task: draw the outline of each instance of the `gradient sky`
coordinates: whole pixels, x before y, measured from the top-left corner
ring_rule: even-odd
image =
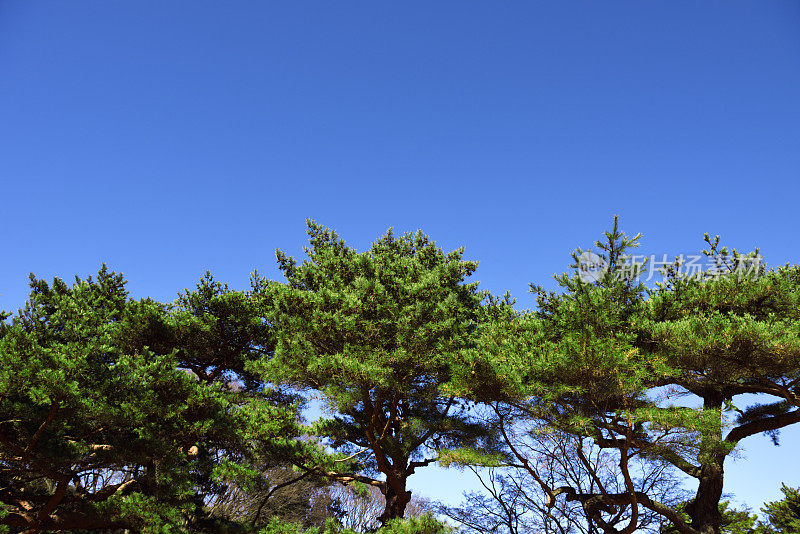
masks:
[[[590,246],[618,213],[624,230],[644,233],[643,252],[657,254],[697,253],[703,232],[723,234],[723,242],[747,251],[758,245],[771,265],[800,261],[800,3],[795,1],[535,2],[454,0],[433,2],[55,1],[0,0],[0,309],[16,309],[24,303],[29,271],[43,277],[91,274],[104,262],[127,275],[132,295],[169,300],[208,270],[235,287],[244,287],[253,268],[276,278],[275,247],[298,255],[305,240],[304,220],[310,217],[339,231],[352,244],[362,249],[392,225],[398,232],[422,228],[447,249],[466,246],[466,257],[481,261],[477,277],[491,291],[511,290],[522,307],[534,305],[526,286],[532,281],[552,287],[552,274],[566,269],[571,249]],[[725,489],[755,507],[778,496],[781,481],[800,486],[800,431],[794,428],[775,449],[765,437],[749,438],[742,453],[747,460],[729,464]],[[465,473],[426,469],[413,476],[413,486],[429,496],[456,502]]]

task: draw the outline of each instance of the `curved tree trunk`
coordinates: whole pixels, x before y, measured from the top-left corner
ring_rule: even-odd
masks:
[[[723,471],[722,464],[724,457],[717,457],[702,466],[698,489],[695,499],[687,509],[692,520],[690,525],[702,534],[719,534],[720,530],[721,516],[719,510],[719,503],[721,498],[723,486]]]
[[[723,465],[725,458],[725,453],[720,451],[722,444],[722,419],[718,427],[712,434],[704,437],[700,454],[704,457],[701,462],[701,469],[698,488],[695,498],[686,509],[691,519],[691,526],[701,534],[719,534],[720,530],[721,516],[719,509],[723,488]],[[721,397],[707,395],[704,399],[704,409],[712,409],[721,410],[722,404]]]
[[[410,502],[412,495],[406,488],[407,477],[403,474],[394,474],[387,477],[384,496],[386,501],[384,512],[377,519],[383,524],[392,519],[403,518],[407,504]]]

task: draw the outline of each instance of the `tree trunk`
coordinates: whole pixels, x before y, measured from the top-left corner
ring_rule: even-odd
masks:
[[[721,498],[723,485],[723,472],[722,463],[725,457],[717,455],[714,459],[701,467],[701,473],[698,490],[695,499],[687,509],[692,520],[691,526],[703,534],[719,534],[720,530],[721,516],[719,510],[719,503]]]
[[[698,490],[694,499],[686,509],[691,519],[691,526],[702,534],[720,534],[721,515],[719,511],[719,503],[721,499],[723,488],[723,465],[726,454],[721,451],[722,443],[722,419],[720,424],[711,434],[704,437],[700,453],[702,459]],[[721,409],[723,400],[719,397],[704,397],[704,409]]]
[[[403,518],[407,504],[411,501],[411,492],[406,490],[406,483],[407,477],[403,474],[387,475],[387,481],[384,495],[386,502],[384,512],[377,518],[383,524],[392,519]]]

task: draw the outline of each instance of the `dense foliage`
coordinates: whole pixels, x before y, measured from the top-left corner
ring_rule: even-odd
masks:
[[[638,245],[639,236],[629,238],[614,227],[597,246],[604,269],[595,280],[585,281],[577,271],[584,251],[573,253],[575,272],[556,277],[564,292],[555,293],[536,288],[540,309],[501,321],[484,331],[479,348],[462,374],[465,389],[482,399],[499,400],[514,408],[521,418],[592,442],[617,454],[619,472],[626,484],[622,492],[601,488],[588,492],[572,485],[554,487],[539,481],[551,505],[559,498],[580,502],[590,522],[608,532],[617,532],[614,520],[624,508],[630,511],[628,523],[619,532],[630,533],[638,528],[640,508],[659,514],[681,534],[718,533],[722,519],[719,509],[723,486],[724,461],[746,437],[765,431],[777,439],[777,430],[800,420],[800,266],[769,269],[755,263],[756,254],[744,255],[719,247],[718,240],[707,239],[710,248],[705,252],[718,268],[691,276],[681,274],[679,263],[667,269],[665,282],[649,289],[638,279],[643,265],[630,262],[630,249]],[[650,492],[637,490],[630,463],[636,457],[666,463],[697,482],[696,493],[681,514]],[[758,399],[759,403],[745,408],[738,399]]]
[[[465,351],[472,347],[483,295],[477,291],[477,283],[464,283],[478,265],[462,259],[462,250],[445,253],[420,232],[396,237],[390,231],[364,253],[357,253],[333,232],[314,223],[309,223],[310,246],[306,248],[308,259],[301,264],[279,252],[278,261],[288,283],[267,285],[265,307],[268,319],[276,326],[278,341],[274,357],[262,361],[261,370],[266,380],[320,393],[334,417],[319,421],[312,431],[343,456],[336,465],[324,472],[332,479],[357,481],[380,488],[387,505],[380,521],[402,517],[412,494],[407,489],[407,479],[418,469],[436,461],[440,450],[472,446],[487,434],[485,428],[470,417],[461,400],[442,391]],[[372,474],[383,473],[383,481]]]
[[[309,221],[307,258],[300,263],[278,251],[278,266],[286,280],[271,281],[254,274],[248,291],[232,290],[208,274],[170,304],[129,297],[123,276],[103,267],[95,277],[49,283],[31,276],[29,300],[19,312],[0,316],[0,532],[74,531],[344,533],[377,529],[385,533],[439,533],[449,529],[431,516],[400,520],[435,508],[473,532],[678,532],[683,533],[800,532],[800,500],[797,489],[783,486],[784,499],[764,505],[762,520],[723,501],[724,463],[750,435],[766,433],[778,444],[780,429],[800,421],[800,265],[767,269],[757,255],[729,251],[708,237],[706,254],[717,269],[688,276],[679,261],[665,270],[664,282],[650,288],[640,280],[645,265],[631,260],[640,236],[629,238],[615,225],[596,246],[602,269],[587,278],[581,268],[587,251],[576,250],[571,272],[555,277],[562,290],[551,292],[534,285],[538,309],[517,311],[510,297],[494,298],[469,281],[478,263],[463,259],[463,250],[445,252],[421,232],[382,236],[363,252],[356,251],[330,230]],[[408,478],[431,463],[471,467],[487,491],[471,494],[463,507],[432,507],[410,495]]]
[[[781,488],[784,498],[776,501],[766,503],[762,509],[767,517],[766,525],[761,525],[765,532],[775,532],[784,534],[800,532],[800,488],[794,487],[789,487],[784,484]]]
[[[78,280],[72,287],[57,279],[51,284],[31,278],[31,296],[25,308],[8,324],[3,325],[0,340],[3,363],[0,373],[0,431],[2,491],[0,497],[6,508],[1,523],[27,530],[90,529],[130,526],[141,528],[178,525],[191,507],[195,479],[204,464],[197,444],[231,440],[242,423],[218,389],[205,387],[180,368],[173,350],[155,350],[170,327],[165,307],[150,300],[128,300],[122,276],[102,269],[95,279]]]

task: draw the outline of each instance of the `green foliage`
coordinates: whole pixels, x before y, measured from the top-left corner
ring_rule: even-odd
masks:
[[[259,531],[259,534],[300,534],[303,532],[301,524],[282,521],[278,518],[273,518],[268,525]]]
[[[202,380],[207,382],[220,381],[233,385],[239,390],[254,391],[262,386],[258,378],[246,370],[246,363],[274,351],[274,334],[269,326],[260,316],[256,302],[248,292],[230,290],[228,286],[217,281],[207,272],[197,285],[195,290],[181,293],[171,311],[171,316],[174,326],[172,342],[178,350],[178,356],[183,367],[190,370]]]
[[[800,533],[800,488],[793,488],[786,485],[782,484],[781,490],[784,495],[783,499],[776,501],[766,503],[762,508],[762,512],[767,516],[767,524],[761,524],[758,532],[773,532],[789,534],[793,534]]]
[[[440,451],[438,463],[444,467],[454,466],[459,467],[470,466],[497,467],[505,464],[509,456],[500,452],[494,452],[465,447],[460,448]]]
[[[555,277],[563,291],[558,293],[532,287],[538,298],[539,310],[501,318],[482,330],[477,348],[468,355],[453,387],[461,393],[470,392],[476,399],[511,403],[523,416],[554,429],[593,439],[600,446],[618,450],[623,473],[627,459],[635,454],[667,463],[698,480],[697,495],[687,510],[689,522],[681,526],[685,532],[717,532],[721,519],[718,504],[721,498],[723,462],[744,437],[764,431],[776,439],[779,428],[800,421],[800,265],[769,270],[756,263],[756,253],[745,255],[719,247],[719,242],[707,238],[709,256],[718,271],[697,276],[682,275],[679,262],[667,269],[665,282],[652,290],[636,278],[644,266],[633,262],[630,250],[638,245],[639,236],[629,238],[619,230],[615,219],[614,227],[596,244],[603,267],[595,280],[584,281],[577,271],[586,255],[580,249],[573,254],[573,272]],[[629,485],[628,496],[585,495],[572,497],[594,503],[589,511],[593,521],[602,527],[604,504],[618,506],[620,501],[632,502],[633,491]],[[737,405],[740,394],[784,399],[746,407]],[[638,504],[671,516],[669,509],[647,499],[637,498]]]
[[[388,521],[385,525],[373,532],[377,534],[447,534],[453,532],[453,529],[435,518],[428,514],[418,518],[404,519],[395,519]],[[335,521],[329,520],[322,529],[309,529],[303,530],[299,524],[274,519],[268,526],[263,529],[259,530],[259,534],[358,534],[356,531],[344,528]]]
[[[397,237],[390,231],[362,254],[347,246],[334,232],[309,221],[310,246],[305,249],[309,258],[300,264],[278,251],[278,263],[287,280],[286,284],[264,284],[263,300],[268,321],[276,327],[278,338],[274,356],[262,360],[255,367],[266,380],[320,393],[335,417],[318,421],[312,428],[314,434],[325,437],[329,445],[343,454],[340,463],[326,467],[329,471],[372,473],[379,471],[387,475],[389,484],[381,485],[391,508],[392,495],[406,502],[405,480],[417,468],[432,462],[438,450],[475,445],[485,430],[468,416],[464,403],[443,390],[464,353],[473,345],[473,334],[483,313],[477,283],[464,282],[476,269],[478,263],[462,259],[463,250],[446,253],[421,232]],[[390,516],[402,515],[402,509],[395,508]]]
[[[294,518],[297,513],[310,512],[314,492],[287,499],[283,494],[273,499],[270,492],[277,484],[270,479],[295,458],[326,458],[315,442],[301,439],[302,428],[299,423],[299,411],[304,407],[299,396],[270,387],[248,369],[250,363],[274,353],[274,330],[261,316],[257,299],[253,297],[260,279],[253,277],[254,288],[247,292],[233,290],[206,273],[194,290],[182,292],[169,310],[170,330],[165,339],[175,350],[179,366],[215,390],[227,400],[234,431],[227,439],[210,441],[205,448],[203,473],[195,477],[195,509],[191,515],[192,527],[210,532],[222,528],[233,529],[236,522],[257,523],[261,517],[267,517],[279,503],[283,515]],[[317,482],[307,477],[298,488],[309,489]]]
[[[57,279],[50,285],[31,276],[31,296],[25,308],[0,329],[0,351],[4,357],[0,377],[0,448],[4,493],[0,498],[11,509],[0,523],[33,528],[69,528],[69,521],[95,528],[124,524],[146,529],[177,522],[191,495],[193,475],[200,460],[187,453],[190,447],[211,437],[224,437],[230,430],[229,407],[217,389],[204,387],[178,367],[174,351],[155,352],[149,347],[158,345],[159,333],[168,329],[166,309],[151,300],[129,301],[122,276],[102,268],[95,279],[77,280],[72,287]]]
[[[741,509],[732,508],[730,501],[721,501],[718,506],[721,519],[719,527],[721,534],[752,534],[758,532],[768,532],[759,529],[763,527],[757,527],[757,516],[751,513],[746,509]],[[685,511],[688,503],[685,502],[676,508],[683,520],[689,523],[690,519]],[[665,527],[662,530],[665,534],[677,532],[673,524]]]
[[[322,524],[324,514],[336,515],[330,500],[316,502],[322,515],[297,527],[280,519],[274,491],[301,482],[291,500],[292,515],[311,509],[310,496],[330,481],[378,487],[387,505],[381,519],[385,533],[434,533],[445,528],[431,517],[397,523],[410,499],[407,477],[428,464],[531,467],[510,447],[499,447],[498,438],[524,419],[543,432],[562,432],[612,451],[623,491],[581,491],[537,481],[550,503],[561,497],[577,502],[595,525],[610,531],[610,522],[631,517],[626,533],[636,530],[636,513],[624,511],[634,505],[659,514],[684,533],[800,531],[799,491],[783,486],[784,499],[764,506],[770,523],[756,525],[753,515],[721,504],[724,461],[748,436],[765,432],[777,445],[780,429],[800,421],[800,265],[766,269],[757,252],[741,254],[706,236],[706,254],[717,270],[688,276],[678,261],[666,269],[664,282],[650,289],[638,279],[645,265],[631,260],[641,236],[628,237],[615,225],[594,248],[602,268],[590,280],[581,269],[589,251],[576,250],[571,271],[555,278],[561,289],[554,293],[532,285],[539,308],[517,312],[510,296],[491,297],[469,281],[478,264],[464,259],[462,249],[446,253],[421,232],[395,236],[390,230],[363,253],[352,249],[332,231],[309,221],[307,259],[300,263],[278,251],[278,262],[286,283],[270,282],[254,274],[250,291],[234,291],[208,274],[170,305],[128,298],[123,277],[103,267],[95,278],[47,282],[31,277],[31,297],[17,314],[0,313],[0,531],[132,529],[143,532],[253,532],[266,524],[265,533],[296,534]],[[637,491],[628,464],[633,458],[669,466],[697,480],[697,493],[681,510],[663,505],[645,491]],[[303,427],[299,414],[309,398],[322,399],[328,416]],[[322,530],[350,534],[331,521]]]
[[[185,293],[174,308],[147,299],[136,301],[128,298],[123,277],[103,267],[95,278],[77,279],[71,287],[58,278],[49,284],[32,276],[29,303],[9,322],[0,323],[0,422],[0,481],[5,489],[0,494],[7,511],[0,523],[30,529],[121,528],[166,532],[194,519],[208,495],[218,491],[225,478],[252,470],[270,439],[288,440],[299,434],[294,412],[281,405],[244,370],[244,362],[270,343],[262,321],[252,312],[252,298],[230,291],[207,276],[193,293]]]
[[[419,518],[413,518],[404,520],[400,519],[395,519],[389,522],[383,527],[377,531],[381,534],[446,534],[454,530],[438,520],[431,515],[427,514]]]

